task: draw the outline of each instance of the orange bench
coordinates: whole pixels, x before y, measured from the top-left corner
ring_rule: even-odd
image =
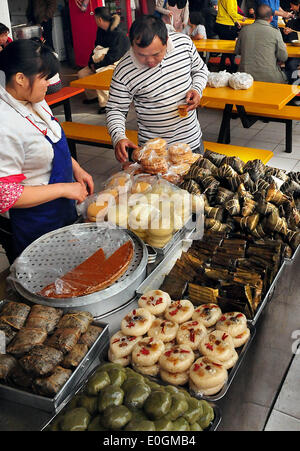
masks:
[[[62,126],[68,140],[72,156],[76,159],[76,149],[75,144],[77,143],[112,148],[112,142],[106,126],[101,126],[72,122],[62,122]],[[239,156],[244,162],[255,159],[261,159],[265,165],[273,156],[273,152],[266,150],[244,147],[217,143],[204,141],[204,148],[229,156]],[[126,136],[133,142],[137,144],[138,142],[138,134],[136,130],[126,130]]]
[[[72,87],[68,86],[69,87],[64,87],[59,91],[55,93],[47,95],[46,95],[45,99],[49,106],[53,108],[63,105],[64,107],[65,120],[68,121],[72,121],[71,107],[70,102],[70,98],[71,98],[85,91],[84,90],[83,88]]]

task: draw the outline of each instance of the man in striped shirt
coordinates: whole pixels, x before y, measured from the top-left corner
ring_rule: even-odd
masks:
[[[159,137],[166,139],[169,144],[180,142],[189,144],[193,152],[203,153],[202,134],[198,120],[196,110],[207,82],[208,70],[205,64],[200,57],[191,39],[187,36],[180,33],[168,32],[166,27],[162,20],[153,16],[140,16],[133,24],[130,30],[130,36],[131,47],[121,60],[114,72],[110,88],[109,100],[106,107],[106,116],[108,129],[115,149],[115,154],[118,161],[125,162],[128,158],[128,151],[137,147],[133,142],[127,139],[125,126],[127,114],[130,106],[133,101],[137,117],[139,145],[144,145],[146,141],[152,138]],[[188,116],[180,117],[178,113],[178,104],[188,103]]]

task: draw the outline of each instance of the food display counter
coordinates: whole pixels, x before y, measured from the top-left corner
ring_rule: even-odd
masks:
[[[256,333],[239,369],[226,394],[218,403],[221,413],[221,422],[217,429],[223,431],[246,430],[259,431],[263,430],[287,370],[293,358],[293,347],[292,332],[299,328],[300,303],[299,296],[300,256],[297,254],[295,261],[284,266],[277,283],[272,297],[267,304],[260,316],[256,325]],[[0,431],[40,431],[54,416],[45,411],[13,402],[1,399],[0,424]],[[129,311],[135,304],[135,299],[125,305],[118,311],[104,316],[101,320],[107,323],[112,331],[116,330],[125,313]]]
[[[240,302],[240,312],[244,311],[247,322],[249,337],[241,346],[237,345],[238,361],[227,370],[229,375],[223,388],[212,396],[200,394],[197,399],[206,400],[216,406],[215,421],[211,430],[232,431],[262,431],[270,414],[280,388],[294,355],[295,345],[292,338],[293,332],[299,328],[298,320],[300,311],[299,295],[300,257],[297,246],[291,254],[282,253],[280,259],[274,258],[273,266],[269,266],[268,275],[272,274],[276,263],[276,270],[270,279],[269,287],[264,285],[263,296],[255,306],[255,310],[251,310],[251,301],[245,310]],[[107,325],[110,338],[119,330],[124,319],[141,306],[138,302],[147,291],[163,289],[165,281],[182,256],[186,255],[195,242],[193,231],[184,230],[166,251],[156,253],[156,258],[149,259],[143,268],[143,277],[134,288],[134,294],[128,297],[128,289],[122,298],[122,290],[118,291],[119,302],[113,302],[111,310],[107,304],[101,313],[101,308],[93,314],[94,320],[103,326]],[[55,412],[50,412],[36,405],[27,405],[18,398],[0,396],[0,431],[39,431],[44,429],[55,416]],[[76,383],[73,392],[68,395],[60,405],[57,414],[72,398],[81,385],[85,383],[89,374],[106,358],[109,350],[109,343],[107,339],[106,347],[99,348],[99,356],[93,356],[93,360],[88,369]],[[16,293],[12,293],[12,297],[15,301],[24,299],[21,295],[27,291],[20,291],[15,283]],[[251,254],[251,245],[243,248],[242,264]],[[194,190],[195,184],[190,183],[192,179],[187,178],[185,188]],[[211,222],[206,222],[206,232],[215,233],[210,228]],[[194,302],[194,307],[210,302],[204,299],[201,303]],[[193,254],[195,264],[199,264],[199,255]],[[189,291],[183,291],[184,299],[189,299]],[[142,258],[147,250],[145,245]],[[224,332],[224,340],[229,336]],[[38,300],[34,299],[33,302],[39,304]],[[197,178],[201,173],[197,171]]]

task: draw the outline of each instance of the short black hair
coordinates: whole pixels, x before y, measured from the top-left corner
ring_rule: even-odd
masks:
[[[256,18],[259,19],[267,20],[271,18],[273,16],[273,12],[270,6],[266,4],[260,4],[257,8],[256,14]]]
[[[6,78],[6,82],[9,82],[13,76],[19,72],[23,73],[26,76],[32,81],[36,75],[40,75],[49,79],[59,72],[59,66],[60,64],[58,59],[54,54],[53,50],[41,43],[36,42],[30,39],[21,39],[9,43],[0,53],[0,68],[5,74]]]
[[[173,6],[171,7],[177,6],[178,9],[182,9],[186,6],[187,2],[187,0],[169,0],[168,2],[169,6]]]
[[[95,7],[94,13],[96,17],[100,17],[101,18],[105,21],[109,22],[112,20],[112,16],[108,7],[97,7],[96,9]]]
[[[189,15],[189,19],[191,24],[196,25],[204,25],[204,19],[202,13],[199,11],[191,11]]]
[[[0,35],[5,33],[9,32],[9,28],[5,25],[6,24],[0,23]]]
[[[134,21],[130,29],[129,34],[131,45],[135,42],[139,47],[144,48],[149,46],[152,42],[156,35],[161,41],[163,45],[166,45],[168,37],[168,32],[165,24],[160,18],[153,15],[141,15]]]
[[[300,3],[300,0],[290,0],[290,4],[296,5],[297,7]]]

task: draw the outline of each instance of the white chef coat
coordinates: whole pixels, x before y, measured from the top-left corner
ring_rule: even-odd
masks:
[[[0,178],[23,174],[25,178],[21,183],[25,185],[35,186],[48,184],[52,168],[53,150],[51,145],[40,130],[47,130],[47,136],[55,143],[61,139],[61,128],[57,121],[51,119],[51,110],[45,100],[35,104],[31,104],[27,106],[13,98],[1,85],[0,88],[0,134],[1,138],[0,153]],[[36,127],[26,119],[28,117],[36,126]],[[32,110],[36,111],[36,115]]]

